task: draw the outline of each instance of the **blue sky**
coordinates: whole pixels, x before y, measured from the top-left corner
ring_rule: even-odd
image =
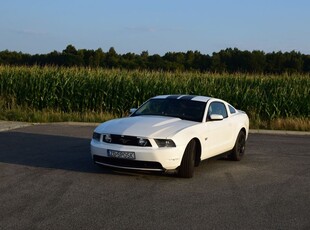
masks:
[[[185,52],[189,50],[197,50],[205,54],[212,54],[226,48],[238,48],[242,50],[262,50],[266,52],[295,50],[305,54],[310,54],[310,0],[305,0],[0,0],[0,51],[5,49],[33,54],[40,53],[48,53],[54,50],[61,51],[70,43],[78,49],[93,49],[102,48],[105,52],[111,47],[115,48],[116,52],[121,54],[130,52],[139,54],[146,50],[151,54],[158,54],[162,55],[168,52]]]

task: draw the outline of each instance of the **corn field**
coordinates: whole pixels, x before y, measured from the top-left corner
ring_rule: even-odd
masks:
[[[20,67],[0,66],[0,98],[3,104],[2,108],[9,108],[16,105],[37,110],[49,109],[67,112],[108,112],[121,116],[127,113],[130,108],[138,106],[147,99],[153,96],[163,94],[188,94],[212,96],[226,100],[239,109],[246,111],[252,117],[263,119],[298,117],[309,118],[310,110],[310,75],[287,75],[277,76],[234,74],[224,74],[185,72],[176,73],[168,72],[133,71],[98,69],[46,67]]]

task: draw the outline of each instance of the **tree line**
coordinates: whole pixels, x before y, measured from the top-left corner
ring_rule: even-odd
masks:
[[[286,52],[275,52],[267,53],[258,50],[250,51],[243,51],[236,48],[229,48],[216,52],[211,55],[203,54],[198,51],[176,52],[168,52],[161,56],[157,54],[149,55],[148,51],[144,51],[140,54],[130,53],[122,54],[118,54],[112,46],[106,53],[100,48],[96,50],[82,49],[77,49],[72,45],[68,45],[62,52],[54,51],[47,54],[38,54],[32,55],[19,52],[5,50],[0,52],[0,65],[19,65],[30,66],[34,65],[45,66],[59,66],[70,67],[74,66],[83,67],[94,67],[128,69],[139,69],[173,71],[185,71],[216,72],[220,73],[224,72],[233,73],[237,72],[242,73],[249,73],[264,74],[269,73],[273,74],[292,73],[310,73],[310,55],[306,55],[296,51]]]

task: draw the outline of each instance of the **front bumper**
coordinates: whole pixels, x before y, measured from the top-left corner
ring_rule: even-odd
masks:
[[[91,154],[93,159],[95,163],[112,167],[127,169],[141,170],[152,171],[160,171],[173,170],[180,166],[183,154],[186,146],[168,147],[164,148],[152,147],[127,146],[115,144],[110,144],[93,140],[91,142]],[[109,157],[107,151],[108,149],[118,151],[129,151],[135,153],[135,159],[124,159]]]

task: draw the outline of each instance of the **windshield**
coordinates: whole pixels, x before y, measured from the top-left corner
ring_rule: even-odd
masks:
[[[202,121],[204,113],[206,102],[188,100],[184,99],[151,99],[145,103],[137,110],[130,116],[149,115],[155,115],[164,116],[177,117],[181,119],[200,122]]]

